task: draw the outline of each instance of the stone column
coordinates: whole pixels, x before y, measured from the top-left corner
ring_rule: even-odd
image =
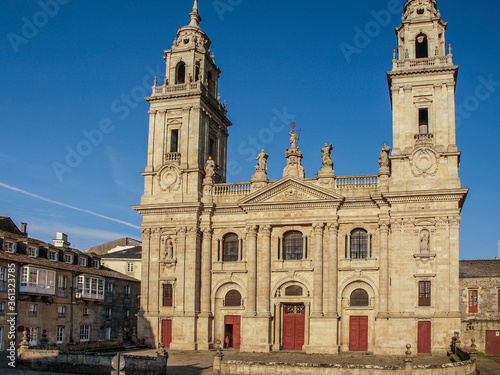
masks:
[[[141,276],[142,280],[141,285],[141,296],[140,302],[141,306],[137,322],[141,333],[142,331],[147,339],[147,344],[155,347],[158,341],[155,337],[157,330],[152,328],[151,322],[156,321],[155,317],[150,317],[149,314],[150,308],[149,304],[150,296],[150,287],[149,289],[150,281],[150,258],[149,253],[151,232],[150,228],[141,228],[142,238],[142,250],[143,254],[142,259],[142,267]]]
[[[175,308],[177,314],[183,314],[185,311],[185,291],[184,282],[186,270],[185,269],[185,257],[186,239],[187,227],[177,227],[176,244],[176,253],[178,265],[177,266],[180,271],[177,275],[181,275],[177,279],[177,288],[178,293],[175,293]]]
[[[211,275],[212,253],[212,228],[204,228],[203,231],[202,254],[201,284],[201,313],[210,317],[211,313]]]
[[[262,246],[259,258],[259,268],[258,272],[259,278],[257,298],[258,306],[258,314],[264,316],[270,316],[270,269],[271,265],[270,260],[270,253],[271,249],[270,245],[271,237],[271,226],[267,225],[261,228],[261,240]]]
[[[161,297],[161,293],[159,282],[159,268],[160,246],[160,228],[156,228],[151,231],[149,250],[149,258],[150,262],[149,267],[149,279],[155,281],[149,284],[150,291],[149,308],[151,314],[155,315],[159,315],[159,306]]]
[[[379,303],[379,310],[381,314],[387,314],[389,310],[388,306],[389,288],[388,289],[389,282],[389,273],[388,240],[389,226],[387,222],[380,222],[380,260],[379,283],[379,296],[380,294]]]
[[[458,216],[454,217],[449,217],[449,225],[450,237],[449,235],[450,267],[449,271],[450,273],[450,281],[452,281],[454,276],[459,273],[459,230],[461,218],[462,217]],[[450,305],[449,307],[450,311],[459,313],[459,288],[458,283],[450,282],[450,287],[449,299]]]
[[[281,350],[281,303],[275,303],[274,314],[274,330],[273,351],[277,351]]]
[[[329,246],[328,267],[329,265],[328,274],[328,297],[327,314],[337,316],[337,298],[338,276],[338,222],[334,222],[328,225],[329,233]]]
[[[256,295],[257,273],[257,234],[258,226],[248,226],[247,229],[247,255],[248,279],[247,283],[248,299],[246,315],[250,316],[256,316]]]
[[[314,276],[312,316],[317,317],[323,316],[323,229],[324,225],[322,223],[318,223],[313,225],[314,237]]]
[[[148,152],[146,172],[152,172],[154,169],[154,163],[153,156],[155,144],[154,140],[155,132],[155,120],[157,111],[155,110],[151,110],[147,113],[149,113],[149,131],[148,148]]]
[[[195,315],[198,311],[198,305],[197,301],[199,281],[197,280],[199,276],[198,269],[198,246],[200,235],[199,227],[194,226],[189,228],[186,240],[186,256],[185,271],[186,269],[185,278],[185,285],[186,303],[185,310],[188,315]]]

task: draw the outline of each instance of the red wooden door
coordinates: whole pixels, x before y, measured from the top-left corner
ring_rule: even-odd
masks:
[[[301,350],[304,344],[305,338],[305,320],[304,305],[297,305],[295,306],[285,306],[284,320],[283,325],[284,334],[283,335],[284,340],[283,343],[283,350]]]
[[[500,355],[500,331],[496,331],[488,330],[486,332],[486,345],[485,350],[487,355]]]
[[[418,324],[418,346],[417,350],[418,354],[431,354],[431,321],[419,321]]]
[[[349,348],[350,351],[368,351],[368,316],[350,316],[350,325]]]
[[[241,329],[241,316],[225,316],[225,325],[227,329],[226,335],[228,335],[230,339],[230,344],[232,348],[236,349],[240,349],[241,339],[240,333]]]
[[[162,340],[163,346],[164,344],[166,348],[170,348],[170,345],[172,341],[172,320],[163,320],[162,323]]]

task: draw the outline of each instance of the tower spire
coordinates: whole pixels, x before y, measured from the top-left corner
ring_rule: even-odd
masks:
[[[200,23],[202,19],[199,14],[198,9],[198,0],[194,0],[194,3],[192,12],[189,14],[191,21],[189,25],[189,26],[198,27],[199,27],[199,23]]]

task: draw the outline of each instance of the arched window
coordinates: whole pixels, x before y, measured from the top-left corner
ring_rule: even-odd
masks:
[[[210,70],[207,74],[208,88],[209,92],[214,96],[216,96],[215,89],[216,91],[215,84],[215,83],[212,72]]]
[[[184,84],[185,82],[186,70],[186,66],[184,62],[180,62],[177,66],[176,73],[176,84]]]
[[[302,296],[303,294],[303,289],[299,286],[290,286],[285,289],[285,296]]]
[[[236,290],[231,290],[226,294],[225,299],[225,304],[223,304],[227,307],[237,307],[241,306],[242,298],[241,294]]]
[[[303,260],[303,237],[301,232],[296,231],[292,231],[285,234],[283,240],[283,260]]]
[[[223,242],[223,262],[235,262],[239,260],[238,258],[239,248],[239,240],[237,235],[235,234],[228,234],[224,237]]]
[[[362,229],[355,229],[351,234],[351,259],[364,259],[368,258],[368,235],[366,231]]]
[[[429,57],[428,52],[428,40],[426,35],[421,33],[416,38],[415,46],[416,56],[417,59],[422,58],[427,58]]]
[[[364,307],[369,306],[369,297],[367,292],[363,289],[356,289],[351,293],[350,300],[350,306],[353,307]]]

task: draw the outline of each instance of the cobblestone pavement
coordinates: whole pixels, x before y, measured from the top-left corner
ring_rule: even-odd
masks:
[[[478,368],[480,371],[481,375],[499,375],[500,373],[500,357],[478,357]]]

